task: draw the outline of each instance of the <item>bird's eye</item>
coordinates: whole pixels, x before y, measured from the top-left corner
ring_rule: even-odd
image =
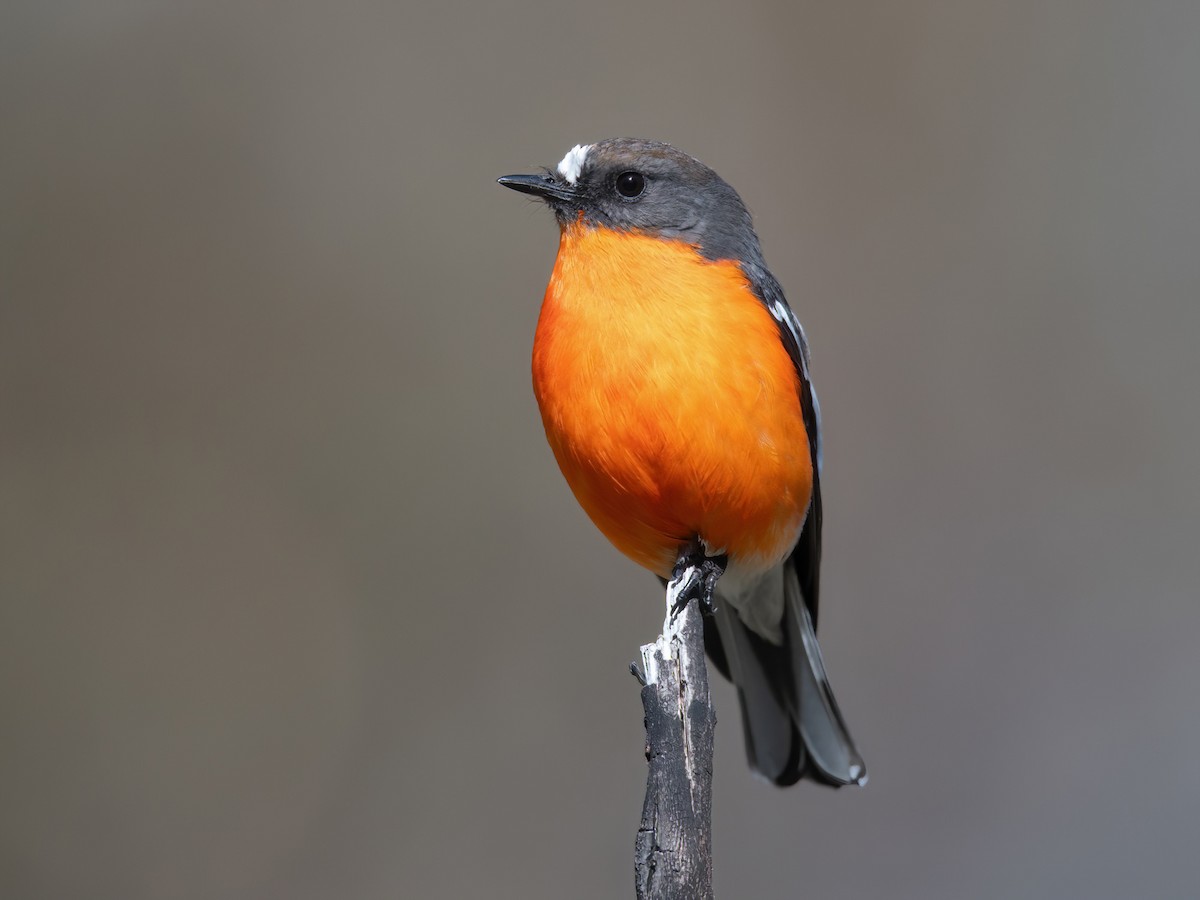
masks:
[[[640,196],[645,191],[645,178],[640,172],[628,171],[619,175],[616,180],[616,189],[621,196],[630,199]]]

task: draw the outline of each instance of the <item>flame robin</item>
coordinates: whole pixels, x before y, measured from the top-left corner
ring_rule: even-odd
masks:
[[[752,767],[775,784],[790,785],[805,776],[829,785],[865,784],[867,774],[830,689],[816,639],[822,518],[820,415],[810,378],[806,335],[765,263],[748,211],[736,191],[705,165],[665,143],[616,138],[571,149],[555,170],[500,178],[499,184],[544,199],[561,227],[559,251],[541,309],[533,351],[533,383],[549,444],[576,499],[604,535],[626,556],[666,581],[688,572],[711,603],[704,630],[706,650],[716,666],[738,688],[748,757]]]

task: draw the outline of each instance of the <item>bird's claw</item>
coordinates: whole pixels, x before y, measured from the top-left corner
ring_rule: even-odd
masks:
[[[725,571],[728,563],[728,555],[707,556],[698,542],[692,542],[681,553],[674,567],[668,589],[674,597],[670,615],[673,620],[694,598],[700,602],[702,614],[711,614],[714,609],[713,598],[716,584]]]

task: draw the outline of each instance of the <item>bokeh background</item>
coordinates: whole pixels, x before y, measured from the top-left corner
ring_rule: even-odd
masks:
[[[1200,362],[1200,6],[1189,2],[907,2],[488,3],[38,2],[5,3],[0,35],[0,890],[4,898],[606,898],[632,896],[632,846],[645,779],[638,689],[625,668],[661,624],[657,584],[610,549],[576,507],[544,443],[528,376],[533,325],[557,243],[552,218],[493,179],[557,161],[572,144],[622,134],[668,139],[721,171],[752,206],[768,259],[809,331],[826,424],[827,529],[821,638],[840,699],[872,770],[867,790],[771,789],[746,771],[733,693],[720,685],[715,805],[716,884],[719,898],[1179,898],[1200,896],[1200,475]]]

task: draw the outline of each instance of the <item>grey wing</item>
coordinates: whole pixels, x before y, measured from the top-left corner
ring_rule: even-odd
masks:
[[[812,498],[809,512],[799,539],[789,561],[795,569],[814,630],[818,620],[822,522],[821,473],[823,462],[820,407],[809,372],[809,349],[803,328],[784,298],[782,290],[770,275],[756,280],[761,298],[777,323],[781,339],[795,366],[800,382],[800,401],[809,443],[813,472]]]
[[[728,603],[720,604],[711,620],[705,622],[706,645],[718,668],[737,685],[748,757],[752,767],[778,785],[788,785],[804,777],[833,786],[866,783],[866,770],[843,719],[828,681],[815,632],[818,605],[822,518],[820,483],[822,460],[820,411],[809,373],[809,356],[804,332],[774,279],[764,270],[751,277],[757,293],[778,324],[780,337],[795,365],[813,469],[813,488],[810,509],[795,549],[775,575],[761,581],[758,592],[782,594],[782,598],[758,598],[770,608],[783,608],[782,639],[779,645],[752,631]]]

